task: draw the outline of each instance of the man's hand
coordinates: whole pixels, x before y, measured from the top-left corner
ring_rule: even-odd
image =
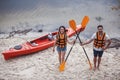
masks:
[[[102,47],[103,51],[107,49],[107,47]]]
[[[81,46],[85,45],[83,44],[85,43],[80,43]]]

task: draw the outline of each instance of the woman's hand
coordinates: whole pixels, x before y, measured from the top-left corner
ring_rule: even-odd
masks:
[[[72,43],[73,45],[76,41],[76,39],[72,41]]]
[[[55,48],[53,48],[53,53],[55,50]]]

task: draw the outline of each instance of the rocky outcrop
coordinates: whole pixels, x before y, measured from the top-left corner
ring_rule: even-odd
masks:
[[[110,46],[108,47],[110,48],[114,48],[119,49],[120,45],[120,38],[111,38],[112,42]]]
[[[9,38],[15,35],[16,34],[25,34],[31,31],[33,29],[27,29],[23,30],[19,30],[10,32],[8,37],[5,38]]]

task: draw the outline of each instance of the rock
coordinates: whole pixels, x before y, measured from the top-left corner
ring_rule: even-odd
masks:
[[[10,32],[8,37],[6,37],[6,39],[11,37],[15,35],[16,34],[24,34],[25,35],[33,29],[26,29],[24,30],[19,30]]]
[[[39,30],[37,31],[39,32],[43,32],[43,30],[41,29]]]
[[[111,38],[112,42],[110,46],[108,47],[110,48],[114,48],[119,49],[120,45],[120,38]]]

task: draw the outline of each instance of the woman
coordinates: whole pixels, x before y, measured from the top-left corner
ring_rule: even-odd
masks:
[[[57,46],[57,50],[59,55],[59,63],[61,64],[64,60],[65,55],[67,48],[66,49],[67,43],[68,42],[69,44],[73,44],[74,42],[75,41],[69,42],[67,38],[66,30],[64,26],[60,26],[59,29],[57,36],[56,34],[56,39],[53,49],[53,53],[55,50],[55,46]]]

